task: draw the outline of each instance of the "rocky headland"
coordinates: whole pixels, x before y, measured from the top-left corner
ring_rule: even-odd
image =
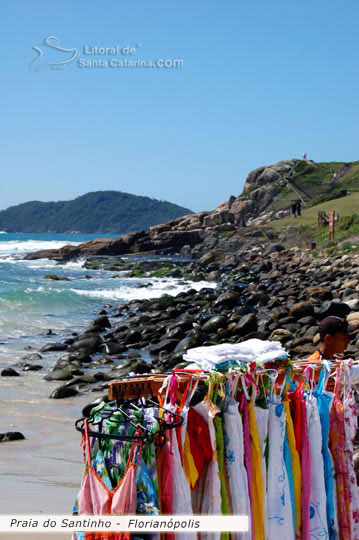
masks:
[[[321,163],[292,159],[257,168],[248,174],[241,195],[231,197],[213,210],[180,216],[164,224],[151,226],[146,230],[135,231],[114,239],[99,239],[90,241],[77,246],[65,246],[59,249],[43,250],[27,255],[27,259],[49,258],[60,261],[64,261],[80,257],[99,256],[119,256],[129,254],[178,254],[198,259],[210,249],[215,249],[225,254],[235,253],[238,249],[253,245],[253,239],[265,241],[279,239],[285,235],[266,226],[269,222],[290,216],[292,200],[300,201],[307,208],[319,202],[342,196],[353,186],[357,185],[359,180],[359,163],[348,164],[340,163]]]
[[[318,324],[322,318],[334,314],[359,322],[359,255],[342,255],[315,259],[309,251],[303,253],[296,249],[287,250],[281,243],[258,243],[225,257],[220,252],[210,251],[197,260],[168,263],[143,261],[130,269],[125,261],[129,272],[148,276],[163,275],[189,279],[206,279],[215,286],[199,290],[191,289],[176,296],[164,295],[157,299],[132,301],[127,304],[103,306],[94,320],[80,335],[72,334],[59,341],[49,332],[49,343],[38,350],[25,355],[20,365],[2,375],[14,375],[19,368],[26,371],[40,369],[42,355],[57,355],[52,371],[45,376],[46,380],[59,381],[60,385],[49,397],[60,398],[75,395],[80,391],[103,392],[110,381],[134,373],[142,373],[154,370],[166,371],[183,364],[183,353],[192,347],[228,342],[237,343],[253,337],[281,341],[293,358],[304,358],[314,351],[318,343]],[[358,343],[352,342],[347,351],[347,356],[359,359]],[[98,266],[106,265],[107,259],[97,259]],[[115,273],[118,265],[112,268]]]
[[[214,211],[182,216],[162,225],[158,225],[114,239],[98,239],[76,246],[68,246],[55,250],[45,250],[27,255],[27,259],[51,258],[61,262],[77,258],[85,259],[85,267],[91,270],[104,269],[114,272],[127,272],[130,277],[170,277],[195,281],[206,280],[212,285],[199,291],[192,289],[174,296],[167,295],[151,300],[135,300],[123,305],[108,304],[99,311],[98,316],[80,335],[73,334],[59,341],[49,334],[50,342],[38,351],[25,356],[21,365],[24,370],[41,369],[41,355],[56,353],[55,364],[47,379],[63,381],[50,397],[58,398],[76,394],[80,391],[104,391],[111,380],[133,373],[141,373],[156,370],[166,371],[183,364],[183,355],[189,348],[226,342],[237,343],[253,337],[281,341],[293,358],[303,358],[312,353],[318,344],[318,324],[322,318],[334,314],[359,323],[359,255],[331,252],[330,256],[321,256],[307,249],[300,249],[286,242],[287,232],[258,225],[259,221],[281,217],[289,209],[275,210],[278,195],[293,197],[293,185],[296,197],[315,196],[304,187],[309,174],[322,175],[333,193],[333,165],[338,169],[338,178],[347,178],[351,173],[351,166],[340,164],[318,164],[289,159],[267,167],[260,167],[248,175],[242,195],[219,205]],[[171,261],[144,260],[127,256],[139,254],[177,254],[181,257]],[[347,355],[359,359],[358,343],[352,343],[347,350]]]

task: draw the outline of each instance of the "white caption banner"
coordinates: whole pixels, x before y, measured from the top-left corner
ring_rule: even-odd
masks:
[[[156,532],[184,532],[188,531],[197,532],[248,531],[248,516],[177,516],[143,516],[139,515],[129,516],[83,516],[61,515],[0,515],[0,532],[48,532],[59,532],[63,531],[72,532],[80,531],[91,532],[99,531]]]

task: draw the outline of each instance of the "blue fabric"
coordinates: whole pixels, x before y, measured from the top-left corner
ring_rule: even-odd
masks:
[[[323,385],[325,377],[325,373],[327,370],[323,367],[320,374],[317,391],[313,393],[316,396],[318,404],[318,410],[320,418],[322,431],[322,453],[324,465],[324,475],[327,501],[326,508],[329,537],[330,540],[337,540],[338,536],[334,524],[335,509],[334,502],[334,485],[332,473],[332,461],[328,446],[329,441],[330,419],[330,411],[331,403],[333,398],[330,395],[323,393]]]
[[[284,444],[283,455],[289,483],[289,487],[292,506],[292,511],[293,529],[294,537],[296,530],[296,523],[295,502],[295,498],[294,485],[292,465],[290,450],[288,439],[287,432],[285,433]]]
[[[160,512],[157,493],[154,485],[149,471],[143,460],[141,460],[141,464],[138,466],[136,476],[137,498],[137,503],[136,510],[138,514],[142,514],[159,515]]]

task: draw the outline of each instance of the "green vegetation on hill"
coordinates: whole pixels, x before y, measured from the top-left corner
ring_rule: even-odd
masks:
[[[340,217],[346,217],[359,212],[359,192],[354,192],[349,195],[317,204],[306,209],[302,209],[302,216],[297,218],[289,217],[270,222],[270,226],[278,230],[290,226],[316,226],[318,222],[318,211],[324,211],[329,215],[330,210],[335,210]]]
[[[286,235],[286,240],[296,245],[304,245],[308,248],[311,241],[315,241],[319,248],[329,248],[332,254],[335,250],[344,246],[345,250],[349,250],[348,245],[359,245],[359,190],[343,197],[318,204],[302,211],[302,216],[296,218],[290,217],[273,221],[268,224],[271,228],[281,232]],[[325,212],[329,217],[329,212],[334,210],[338,219],[335,223],[335,239],[334,243],[330,240],[329,229],[328,225],[324,226],[318,226],[318,211]],[[358,186],[358,179],[355,184]]]
[[[275,211],[289,209],[291,205],[292,200],[300,198],[304,201],[304,207],[308,208],[324,202],[344,196],[347,191],[359,191],[359,162],[346,163],[340,162],[317,163],[310,161],[299,160],[294,163],[293,171],[291,175],[282,174],[280,178],[271,185],[277,184],[278,188],[275,196],[267,209]]]
[[[84,233],[108,233],[123,234],[142,229],[147,229],[151,226],[168,222],[179,217],[193,212],[190,210],[165,201],[161,201],[147,197],[134,195],[117,191],[99,191],[88,193],[71,201],[46,202],[32,201],[14,206],[0,212],[0,230],[5,230],[9,232],[53,232],[57,233],[72,231]]]

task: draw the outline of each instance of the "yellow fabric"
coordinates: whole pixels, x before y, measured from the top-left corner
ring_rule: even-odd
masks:
[[[185,474],[188,481],[192,489],[193,489],[197,482],[199,476],[190,448],[190,444],[189,440],[188,433],[186,433],[184,445],[183,450],[183,465]]]
[[[254,523],[253,540],[265,540],[265,535],[264,512],[263,506],[264,496],[262,472],[261,455],[260,444],[253,402],[251,400],[248,405],[250,444],[251,465],[252,471],[252,510],[254,518]]]
[[[290,411],[289,400],[283,400],[283,403],[286,416],[286,424],[287,434],[291,458],[294,488],[295,507],[296,529],[296,537],[300,539],[301,529],[301,499],[302,481],[300,459],[297,451],[293,423]]]

